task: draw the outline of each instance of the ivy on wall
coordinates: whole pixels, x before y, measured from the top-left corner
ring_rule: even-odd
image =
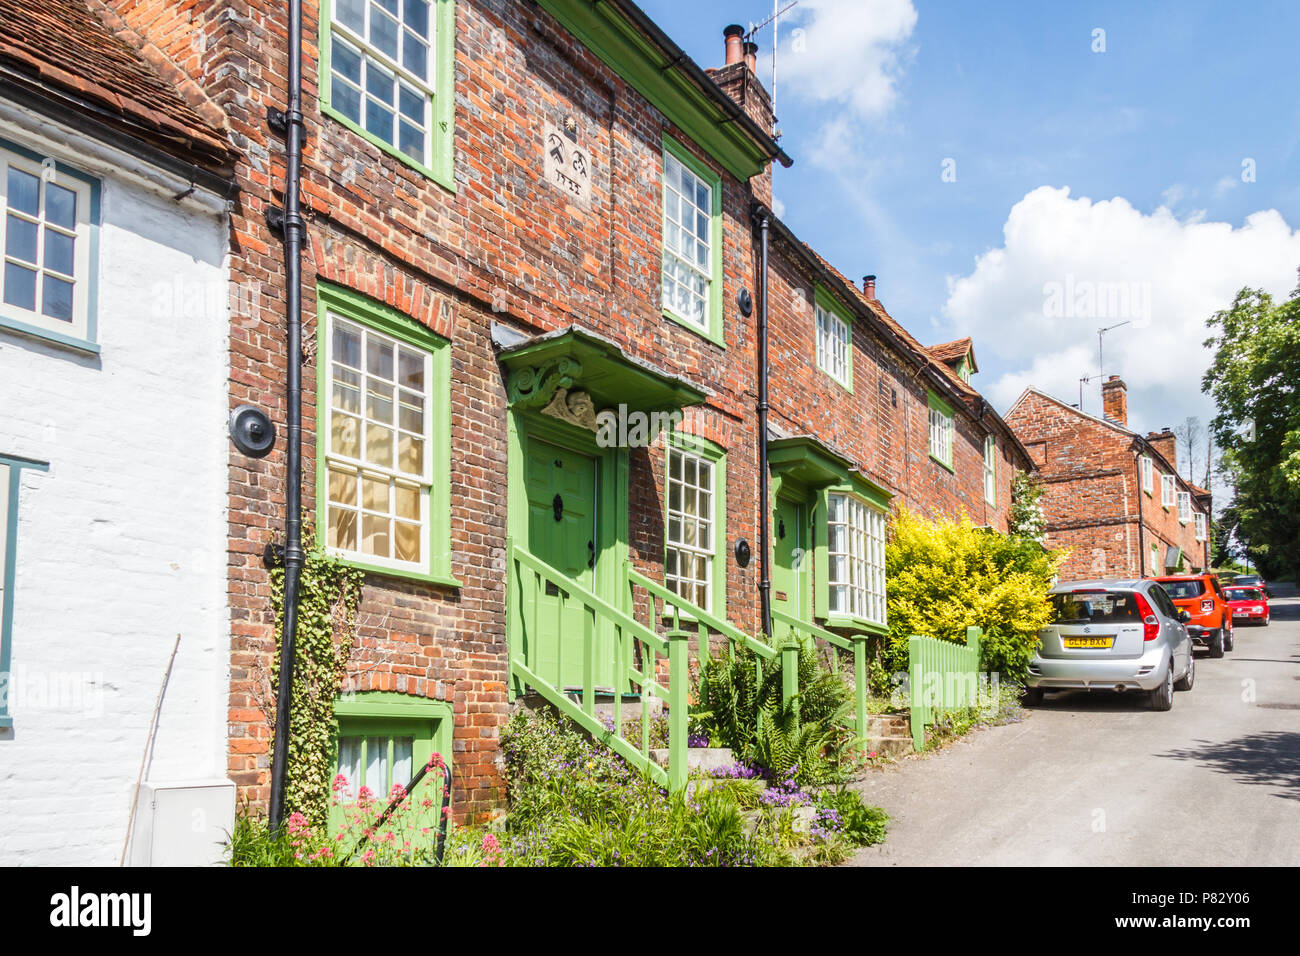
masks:
[[[338,727],[334,709],[353,647],[364,573],[326,555],[322,548],[314,544],[307,548],[299,586],[294,676],[289,724],[290,730],[285,793],[285,812],[301,812],[313,826],[325,825],[330,804],[335,740]],[[283,627],[285,569],[281,565],[271,569],[272,596],[277,638]],[[271,700],[277,700],[280,667],[278,639],[271,677]],[[304,529],[304,541],[314,540],[308,529]],[[267,715],[274,729],[274,713]]]

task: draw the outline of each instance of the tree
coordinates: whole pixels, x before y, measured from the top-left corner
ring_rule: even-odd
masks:
[[[1018,469],[1013,476],[1009,520],[1009,534],[1014,537],[1023,537],[1042,543],[1045,537],[1046,523],[1040,500],[1044,492],[1041,480],[1031,473]]]
[[[1245,288],[1238,293],[1231,307],[1216,313],[1206,323],[1213,333],[1205,344],[1215,350],[1213,362],[1203,378],[1202,387],[1214,400],[1218,411],[1211,423],[1211,433],[1222,454],[1228,480],[1237,493],[1223,520],[1265,576],[1293,575],[1300,571],[1300,288],[1280,306],[1265,291]]]

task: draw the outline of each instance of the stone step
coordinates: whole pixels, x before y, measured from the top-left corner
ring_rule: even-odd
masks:
[[[910,732],[905,735],[892,735],[870,736],[862,743],[862,748],[869,753],[874,752],[879,757],[899,757],[914,753],[913,741]]]
[[[701,770],[710,771],[734,765],[735,761],[731,748],[687,748],[687,764],[688,770]],[[661,767],[668,768],[670,750],[663,748],[649,750],[650,758]]]
[[[865,729],[866,735],[874,737],[884,737],[910,735],[910,717],[905,714],[879,714],[867,716]]]

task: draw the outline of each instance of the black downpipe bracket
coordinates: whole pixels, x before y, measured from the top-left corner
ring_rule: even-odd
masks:
[[[770,211],[760,208],[757,213],[760,236],[759,306],[757,324],[758,356],[758,407],[759,485],[760,519],[759,534],[760,576],[759,590],[764,633],[770,641],[773,633],[771,610],[771,578],[769,532],[771,508],[769,486],[768,448],[769,376],[768,341],[768,260]]]
[[[279,829],[283,815],[290,727],[290,708],[295,661],[298,591],[304,559],[301,543],[302,426],[301,421],[302,386],[301,255],[304,227],[299,204],[303,126],[301,106],[302,66],[302,0],[288,0],[288,109],[286,115],[286,172],[284,194],[283,232],[285,255],[287,340],[287,476],[285,524],[283,617],[268,826],[273,831]]]

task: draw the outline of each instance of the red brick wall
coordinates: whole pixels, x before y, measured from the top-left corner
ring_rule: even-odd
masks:
[[[304,207],[309,241],[304,260],[305,342],[314,343],[314,288],[318,277],[344,284],[417,318],[451,340],[451,540],[457,589],[368,575],[349,687],[403,692],[452,702],[455,715],[456,806],[461,817],[488,812],[504,799],[496,749],[508,706],[502,559],[506,514],[506,398],[489,335],[493,319],[530,333],[578,323],[611,338],[631,354],[712,389],[707,406],[688,412],[686,426],[728,449],[728,547],[742,536],[757,545],[756,355],[753,320],[741,318],[734,303],[741,286],[756,290],[751,188],[723,173],[725,350],[662,316],[659,306],[662,134],[686,137],[536,6],[502,0],[459,0],[456,6],[454,194],[320,114],[316,97],[316,5],[306,4]],[[130,26],[165,50],[225,113],[233,141],[243,155],[232,219],[230,280],[237,289],[253,289],[231,321],[230,402],[259,404],[284,423],[283,246],[265,224],[265,209],[283,202],[283,145],[265,126],[266,108],[286,105],[285,6],[265,0],[198,5],[109,0]],[[778,253],[772,266],[774,418],[792,431],[812,431],[851,456],[911,508],[970,513],[977,522],[1005,528],[1011,469],[1003,460],[998,510],[983,506],[982,433],[958,412],[955,476],[929,460],[925,390],[908,367],[862,325],[856,325],[853,399],[815,368],[812,316],[787,308],[797,288],[812,302],[811,278]],[[233,636],[230,691],[230,776],[255,804],[267,798],[269,757],[265,675],[276,643],[263,550],[282,534],[284,445],[259,462],[231,452],[229,479],[229,591]],[[631,455],[631,560],[658,577],[663,553],[663,445]],[[542,179],[542,126],[572,116],[594,164],[590,210],[573,204]],[[728,610],[733,622],[755,629],[758,561],[743,570],[727,558]],[[314,508],[315,357],[309,344],[304,367],[305,505]]]
[[[1048,528],[1047,545],[1072,550],[1060,573],[1063,580],[1088,578],[1152,576],[1150,549],[1152,542],[1159,542],[1162,562],[1170,544],[1183,548],[1189,567],[1204,568],[1205,543],[1196,541],[1194,520],[1181,525],[1176,506],[1165,509],[1160,504],[1160,473],[1175,474],[1174,469],[1158,455],[1153,455],[1153,494],[1141,493],[1137,456],[1151,451],[1134,433],[1116,428],[1037,393],[1028,392],[1005,418],[1032,453],[1043,453],[1039,465],[1046,489],[1042,502]]]

